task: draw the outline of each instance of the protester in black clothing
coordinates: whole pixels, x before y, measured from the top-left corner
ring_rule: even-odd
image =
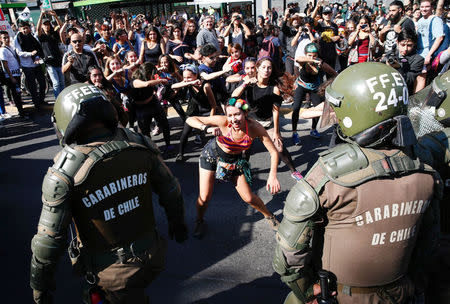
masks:
[[[337,55],[336,50],[336,46],[335,44],[340,38],[338,34],[338,27],[332,20],[332,10],[330,6],[325,6],[322,10],[322,15],[323,21],[320,21],[315,28],[316,32],[318,32],[320,36],[319,43],[319,57],[334,69],[335,68]],[[317,5],[311,16],[313,19],[316,16],[321,5]]]
[[[416,79],[419,74],[421,74],[423,66],[424,58],[416,53],[416,49],[417,43],[418,38],[415,32],[408,28],[404,28],[398,35],[397,44],[397,51],[392,52],[388,53],[388,58],[385,59],[385,62],[390,65],[396,69],[401,73],[403,77],[406,82],[408,88],[409,94],[413,94],[415,86]]]
[[[199,116],[214,115],[216,108],[216,103],[213,92],[212,92],[210,83],[204,83],[199,78],[199,70],[195,65],[187,64],[180,67],[183,72],[183,81],[174,84],[170,87],[182,96],[189,96],[188,106],[186,112],[187,117],[194,116]],[[184,153],[185,148],[189,135],[192,131],[192,127],[185,123],[180,139],[179,152],[176,158],[177,163],[185,160]]]
[[[296,170],[290,155],[283,143],[280,131],[279,118],[279,108],[281,107],[282,99],[280,91],[278,87],[278,73],[277,69],[269,58],[262,58],[256,63],[257,71],[257,76],[250,78],[244,78],[240,86],[237,87],[232,94],[232,97],[241,97],[246,100],[250,104],[249,117],[258,121],[261,125],[267,129],[268,133],[274,144],[281,158],[291,171],[291,176],[298,181],[302,178],[301,174]]]
[[[41,109],[41,105],[45,104],[45,95],[46,79],[41,65],[44,54],[41,46],[38,40],[32,35],[30,26],[28,22],[22,21],[19,24],[19,31],[14,40],[14,46],[18,55],[19,55],[21,68],[25,75],[25,80],[28,88],[31,94],[32,100],[36,110],[38,111]],[[38,90],[36,83],[38,83]]]
[[[48,11],[46,12],[42,11],[37,24],[38,38],[42,47],[44,55],[44,61],[46,65],[48,73],[51,78],[55,99],[65,87],[65,82],[61,67],[62,67],[62,54],[59,48],[60,36],[58,32],[54,30],[54,29],[49,18],[44,18],[47,14],[54,18],[61,28],[63,24],[57,15],[55,11]]]
[[[78,83],[82,83],[87,81],[87,73],[90,66],[98,66],[97,61],[94,54],[83,49],[84,43],[82,34],[73,34],[70,38],[72,47],[71,51],[65,53],[63,57],[63,61],[62,72],[64,73],[69,72],[71,84]]]
[[[294,69],[295,55],[297,44],[292,45],[292,41],[297,34],[300,28],[301,22],[301,17],[298,15],[291,15],[288,8],[285,13],[282,24],[281,31],[284,35],[285,48],[286,54],[285,52],[286,57],[285,66],[286,72],[291,75],[295,75]]]
[[[402,1],[396,0],[390,4],[388,18],[389,22],[379,33],[379,38],[381,42],[384,42],[384,48],[385,54],[395,49],[397,41],[397,37],[402,29],[408,28],[413,31],[415,31],[415,26],[413,21],[404,14],[405,12],[404,6]]]
[[[264,38],[263,31],[265,23],[265,20],[263,16],[261,14],[257,19],[257,23],[255,27],[256,29],[256,37],[258,46],[261,46],[262,42]]]
[[[139,67],[133,74],[132,88],[131,89],[129,95],[134,106],[136,115],[136,119],[141,133],[147,136],[150,136],[150,126],[153,118],[155,119],[158,125],[163,131],[163,137],[166,145],[165,152],[171,148],[170,143],[170,132],[168,120],[164,110],[154,94],[157,84],[167,84],[169,80],[162,78],[154,80],[154,76],[157,72],[156,68],[151,62],[146,62]]]

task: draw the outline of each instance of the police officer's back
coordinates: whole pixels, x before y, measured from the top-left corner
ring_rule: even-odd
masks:
[[[145,288],[164,267],[166,244],[156,230],[152,202],[152,192],[159,194],[159,202],[166,211],[170,235],[180,243],[188,237],[184,220],[184,206],[179,184],[164,163],[156,146],[146,137],[121,128],[117,128],[117,112],[100,90],[90,84],[74,84],[60,93],[54,107],[55,127],[61,138],[64,149],[55,157],[55,163],[48,171],[44,179],[42,189],[43,206],[37,233],[32,240],[31,285],[36,303],[51,303],[50,291],[55,288],[54,274],[57,260],[67,247],[67,232],[72,220],[76,229],[76,239],[71,241],[70,254],[76,271],[85,276],[91,288],[104,297],[111,303],[146,303]]]
[[[408,93],[405,81],[395,69],[379,63],[363,63],[348,68],[341,73],[326,90],[326,96],[333,108],[339,121],[338,134],[346,143],[323,153],[302,182],[296,184],[287,197],[283,220],[277,233],[277,246],[273,264],[274,268],[292,290],[285,303],[306,303],[314,299],[313,286],[317,281],[317,271],[322,268],[333,273],[337,281],[337,298],[340,303],[405,303],[414,297],[414,288],[421,288],[416,275],[424,269],[425,256],[433,250],[437,240],[438,209],[436,199],[442,183],[434,170],[420,162],[410,151],[416,139],[406,112]]]

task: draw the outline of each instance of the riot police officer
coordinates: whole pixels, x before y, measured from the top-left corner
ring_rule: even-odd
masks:
[[[85,276],[95,296],[100,296],[109,303],[147,303],[145,288],[164,268],[166,242],[159,235],[156,229],[152,203],[152,191],[158,194],[159,202],[166,211],[170,236],[180,243],[187,239],[187,230],[184,219],[184,204],[179,184],[164,163],[155,144],[148,138],[117,126],[118,116],[113,106],[99,89],[89,84],[75,84],[63,90],[55,101],[53,117],[56,130],[60,136],[63,149],[55,158],[55,164],[48,170],[42,185],[43,208],[38,225],[38,230],[31,243],[32,254],[30,283],[36,303],[52,303],[51,291],[55,288],[54,274],[57,260],[66,248],[67,233],[72,220],[76,228],[76,237],[71,242],[70,255],[76,271]]]
[[[438,248],[432,258],[433,264],[429,269],[431,273],[426,296],[427,303],[446,303],[450,302],[450,279],[448,275],[450,268],[450,165],[450,70],[432,80],[432,84],[411,97],[409,105],[409,115],[417,136],[420,136],[418,144],[413,147],[416,154],[421,160],[430,165],[438,171],[444,183],[444,194],[440,204],[440,218],[441,236]]]
[[[346,142],[320,154],[319,158],[305,178],[293,187],[287,197],[284,209],[284,217],[276,234],[277,244],[273,265],[283,280],[292,290],[284,303],[308,303],[314,301],[314,285],[317,281],[317,271],[322,268],[335,274],[337,282],[337,299],[339,303],[405,303],[414,297],[415,289],[423,290],[418,278],[423,272],[427,258],[434,248],[439,235],[436,228],[439,222],[438,200],[442,183],[437,173],[414,156],[410,147],[417,142],[407,114],[408,92],[404,79],[394,68],[378,63],[362,63],[348,68],[339,75],[326,90],[326,97],[334,110],[339,123],[337,133]]]

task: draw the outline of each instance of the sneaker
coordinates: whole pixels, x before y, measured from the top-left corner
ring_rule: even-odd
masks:
[[[291,173],[291,177],[295,179],[297,182],[301,180],[302,178],[303,180],[303,177],[300,172],[296,171],[295,171]]]
[[[204,220],[199,220],[198,218],[195,222],[194,230],[193,234],[193,238],[194,237],[198,239],[204,238],[203,237],[206,231],[207,226]]]
[[[197,134],[195,137],[194,142],[196,145],[202,145],[203,142],[201,136]]]
[[[318,131],[314,129],[315,130],[311,130],[310,132],[310,136],[317,139],[320,139],[321,136],[319,132]]]
[[[294,145],[299,146],[300,144],[300,138],[297,132],[296,132],[294,133],[293,133],[292,137],[293,143]]]
[[[155,136],[159,134],[160,132],[160,130],[158,126],[156,125],[153,129],[151,133],[152,136]]]
[[[265,219],[267,222],[271,227],[273,231],[278,231],[278,228],[280,224],[276,217],[274,216],[276,215],[273,215],[269,217],[265,217]]]
[[[183,162],[184,160],[184,156],[182,154],[178,154],[176,157],[175,161],[178,162]]]
[[[12,116],[12,115],[8,113],[3,113],[5,114],[1,114],[2,117],[6,119],[13,117]]]

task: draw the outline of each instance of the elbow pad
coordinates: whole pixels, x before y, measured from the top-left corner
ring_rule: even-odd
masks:
[[[43,193],[42,197],[43,205],[38,225],[38,231],[31,241],[31,247],[33,254],[31,262],[31,270],[30,283],[32,288],[38,290],[43,291],[53,288],[53,275],[57,259],[61,256],[65,249],[67,233],[66,232],[71,220],[71,216],[70,205],[68,199],[71,186],[70,179],[63,173],[51,167],[44,179],[42,189]]]
[[[308,260],[310,244],[314,229],[314,222],[312,218],[319,208],[319,199],[314,189],[303,179],[295,185],[288,194],[283,212],[284,217],[279,227],[276,235],[277,245],[273,262],[273,267],[276,272],[280,274],[281,280],[287,284],[292,290],[300,303],[305,303],[309,301],[313,295],[314,274],[308,265]]]
[[[314,222],[311,218],[317,211],[319,207],[319,199],[314,189],[303,179],[295,185],[288,194],[283,212],[284,217],[279,227],[276,237],[278,244],[286,251],[294,252],[297,251],[305,251],[308,247],[313,234]]]

